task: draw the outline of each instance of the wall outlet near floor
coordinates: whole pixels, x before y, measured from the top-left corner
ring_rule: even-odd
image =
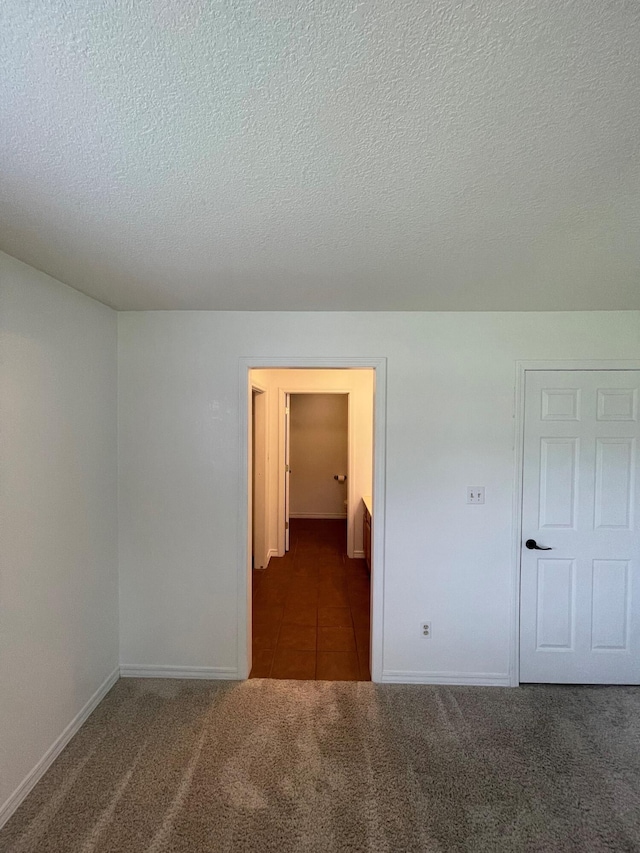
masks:
[[[467,486],[467,504],[485,504],[485,486]]]
[[[424,638],[431,638],[431,622],[422,622],[421,625],[421,636]]]

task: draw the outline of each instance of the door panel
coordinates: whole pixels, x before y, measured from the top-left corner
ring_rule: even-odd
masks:
[[[628,650],[627,615],[630,602],[629,593],[629,576],[630,560],[594,560],[592,566],[592,649]]]
[[[633,461],[635,453],[635,438],[596,438],[595,520],[595,529],[603,528],[629,530],[632,516],[632,479]]]
[[[575,506],[577,491],[577,458],[579,446],[577,438],[542,438],[540,445],[540,515],[539,528],[575,528]]]
[[[523,490],[523,544],[521,566],[521,596],[520,681],[525,682],[593,683],[640,683],[640,598],[638,593],[640,550],[640,518],[636,497],[640,483],[637,449],[640,427],[638,419],[639,371],[532,371],[526,373]],[[551,551],[529,550],[523,545],[529,538]]]
[[[571,649],[573,645],[574,628],[575,560],[543,558],[537,560],[537,604],[536,649]]]

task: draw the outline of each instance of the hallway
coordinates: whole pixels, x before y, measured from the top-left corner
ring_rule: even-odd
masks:
[[[250,677],[323,680],[370,680],[369,659],[370,637],[370,580],[364,559],[349,559],[346,554],[346,524],[343,520],[291,519],[290,551],[282,558],[272,558],[267,570],[253,570],[253,666]]]

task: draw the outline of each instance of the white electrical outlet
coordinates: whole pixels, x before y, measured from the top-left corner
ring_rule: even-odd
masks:
[[[467,486],[467,504],[485,504],[485,486]]]
[[[421,625],[421,636],[424,638],[431,638],[431,622],[422,622]]]

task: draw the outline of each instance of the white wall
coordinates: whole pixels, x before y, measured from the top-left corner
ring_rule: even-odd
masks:
[[[6,802],[118,664],[116,357],[116,314],[112,310],[0,252],[1,400],[2,442],[0,446],[2,477],[0,500],[2,538],[0,610],[0,788],[0,821],[15,801]]]
[[[347,474],[348,454],[348,396],[336,394],[293,394],[290,399],[290,462],[291,466],[290,485],[290,517],[333,518],[346,516],[347,482],[341,484],[333,478],[335,474]]]
[[[237,577],[245,568],[239,564],[239,398],[239,357],[387,357],[386,495],[376,497],[386,502],[384,634],[383,664],[385,677],[507,676],[510,650],[514,460],[514,383],[516,359],[640,358],[640,316],[639,312],[511,313],[285,313],[148,312],[119,314],[120,426],[120,538],[122,657],[124,664],[204,667],[230,674],[237,668]],[[467,484],[486,486],[485,506],[465,505]],[[421,620],[431,619],[434,635],[427,643],[419,635]]]

